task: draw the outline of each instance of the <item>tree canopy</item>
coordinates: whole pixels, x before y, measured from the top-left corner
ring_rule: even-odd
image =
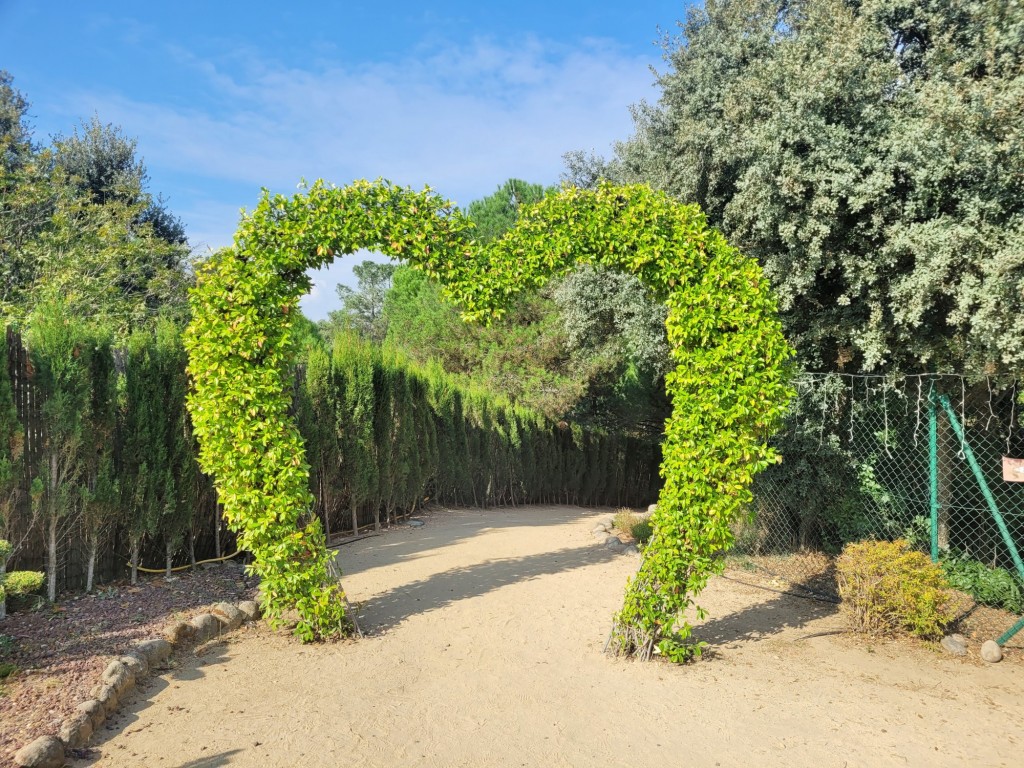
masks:
[[[135,141],[123,137],[119,130],[94,120],[68,138],[57,138],[53,148],[34,147],[26,117],[28,104],[6,73],[0,74],[0,222],[0,313],[7,321],[25,321],[37,306],[57,301],[65,305],[68,313],[106,323],[124,339],[132,329],[149,324],[160,312],[182,319],[187,309],[187,290],[192,280],[190,257],[180,222],[147,191],[145,167],[136,155]]]
[[[1024,363],[1024,55],[1024,6],[999,0],[932,2],[921,0],[712,0],[690,11],[679,38],[666,42],[667,70],[660,75],[661,101],[636,108],[636,135],[619,145],[614,160],[603,165],[578,153],[568,158],[568,173],[647,182],[683,200],[697,202],[732,241],[759,260],[778,294],[784,325],[805,366],[814,369],[1013,371]]]

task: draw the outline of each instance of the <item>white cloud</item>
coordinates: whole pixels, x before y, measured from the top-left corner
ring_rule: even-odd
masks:
[[[541,183],[555,183],[561,168],[561,155],[573,148],[606,152],[614,141],[631,133],[628,105],[653,95],[649,59],[623,53],[614,43],[591,39],[575,49],[533,38],[506,43],[478,39],[466,45],[415,49],[404,60],[348,66],[319,62],[300,68],[279,66],[238,50],[219,60],[203,60],[182,49],[167,49],[181,77],[195,79],[196,100],[188,107],[83,91],[69,96],[68,108],[77,115],[97,112],[138,139],[156,188],[170,196],[174,209],[185,220],[192,238],[214,247],[229,244],[240,206],[252,207],[259,185],[290,193],[300,178],[323,178],[342,185],[354,179],[383,177],[419,188],[426,184],[463,205],[492,191],[510,175]],[[159,186],[162,176],[179,178],[188,173],[188,187],[204,190],[200,196]],[[253,199],[233,199],[240,189],[254,189]],[[333,283],[324,290],[333,297]]]

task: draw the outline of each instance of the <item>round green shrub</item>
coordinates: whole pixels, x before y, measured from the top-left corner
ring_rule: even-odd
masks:
[[[38,591],[42,588],[44,581],[44,573],[33,571],[14,571],[6,574],[4,581],[4,587],[8,596],[14,597],[31,594]]]

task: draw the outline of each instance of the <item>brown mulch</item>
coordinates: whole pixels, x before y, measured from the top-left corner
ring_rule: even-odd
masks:
[[[180,574],[169,582],[159,576],[147,577],[134,587],[124,583],[105,585],[94,595],[69,596],[56,604],[31,611],[12,613],[0,625],[0,662],[16,665],[17,671],[0,682],[0,766],[13,765],[13,752],[40,735],[54,734],[79,703],[86,700],[107,662],[129,650],[134,641],[160,636],[165,625],[173,618],[188,618],[215,602],[251,599],[255,591],[256,581],[246,578],[239,563],[231,561]]]

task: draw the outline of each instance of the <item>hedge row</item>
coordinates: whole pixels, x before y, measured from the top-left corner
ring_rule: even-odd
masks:
[[[410,513],[428,499],[447,505],[491,506],[536,503],[572,503],[586,505],[642,505],[657,497],[660,450],[657,445],[624,436],[582,430],[577,426],[554,422],[487,393],[462,388],[437,365],[422,370],[351,335],[341,335],[331,351],[315,345],[307,349],[296,400],[297,420],[305,441],[316,508],[327,530],[385,521]]]
[[[180,328],[162,320],[116,349],[108,334],[52,308],[24,334],[25,352],[18,357],[2,347],[0,360],[20,367],[17,386],[32,388],[17,411],[10,366],[0,364],[0,535],[22,549],[14,558],[47,563],[50,598],[57,594],[56,564],[71,548],[85,553],[88,589],[92,588],[94,565],[116,546],[135,565],[160,557],[166,568],[221,547],[219,515],[211,515],[215,497],[210,480],[198,470],[196,443],[184,401],[188,385]],[[654,499],[658,486],[659,447],[628,438],[582,431],[578,427],[554,423],[484,392],[462,390],[438,367],[420,370],[353,337],[342,337],[332,351],[311,343],[298,373],[293,404],[306,446],[316,512],[328,530],[343,531],[409,514],[429,499],[447,505],[493,506],[529,503],[640,504]]]

